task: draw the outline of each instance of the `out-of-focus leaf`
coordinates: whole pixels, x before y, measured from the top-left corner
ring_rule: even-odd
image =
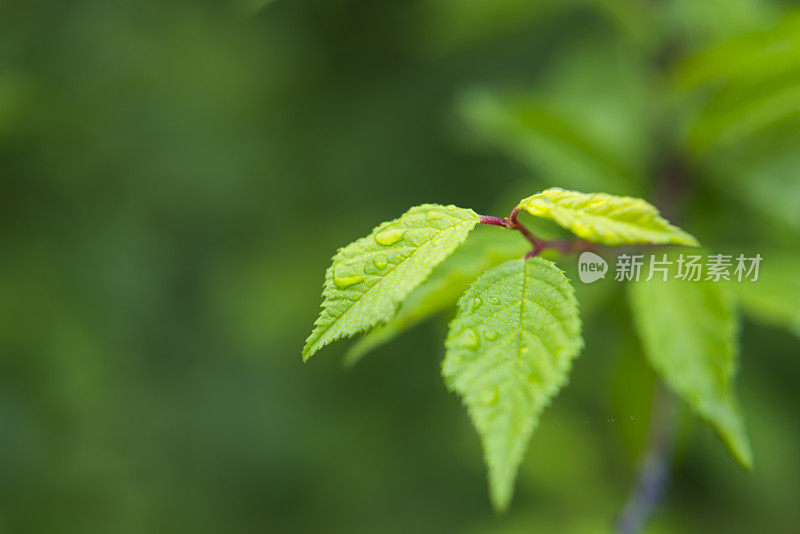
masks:
[[[509,261],[488,271],[475,281],[459,300],[456,318],[452,321],[446,342],[447,350],[442,370],[447,386],[461,396],[480,435],[489,471],[489,483],[492,502],[497,509],[506,509],[510,502],[518,468],[542,411],[566,382],[569,370],[582,345],[580,320],[573,288],[562,272],[552,262],[539,258]]]
[[[718,90],[729,86],[742,85],[752,86],[787,73],[796,72],[800,58],[800,15],[791,15],[779,19],[778,23],[766,29],[742,34],[713,45],[687,58],[680,63],[673,74],[673,84],[680,91],[698,90],[705,87]]]
[[[771,219],[795,228],[800,228],[800,181],[798,173],[800,166],[800,120],[793,124],[752,140],[745,146],[738,146],[729,150],[723,151],[706,161],[701,175],[726,195],[732,196]]]
[[[705,44],[724,38],[728,38],[762,27],[776,16],[776,5],[760,0],[706,0],[699,2],[695,0],[672,0],[668,2],[658,2],[656,6],[660,11],[661,23],[677,37],[692,44]]]
[[[535,91],[502,94],[478,90],[467,93],[460,101],[459,112],[481,139],[507,152],[540,174],[544,183],[586,190],[600,190],[618,193],[640,190],[648,156],[647,129],[651,113],[645,96],[646,84],[640,70],[641,66],[634,57],[616,51],[613,46],[597,47],[579,46],[564,58]]]
[[[666,282],[656,279],[649,281],[629,284],[629,293],[635,325],[643,344],[645,355],[665,383],[683,399],[697,415],[714,427],[736,460],[747,469],[752,468],[752,452],[735,396],[733,382],[737,367],[738,350],[736,338],[738,327],[738,320],[732,297],[722,284],[706,282],[694,282],[671,279]]]
[[[630,197],[621,197],[600,193],[587,194],[555,188],[551,188],[522,200],[518,207],[537,217],[549,218],[586,240],[612,245],[641,243],[676,244],[691,246],[698,246],[697,240],[686,232],[670,224],[660,216],[656,208],[644,200]]]
[[[643,31],[649,20],[649,6],[614,0],[540,0],[533,2],[525,0],[430,0],[420,3],[415,13],[417,25],[415,33],[422,36],[421,46],[427,51],[441,54],[494,38],[506,36],[521,31],[540,31],[541,27],[551,23],[560,16],[576,12],[592,17],[601,17],[638,45],[653,35]]]
[[[487,93],[474,93],[462,102],[463,114],[475,129],[533,167],[541,166],[548,170],[557,169],[557,174],[586,187],[607,181],[623,183],[631,179],[630,169],[614,155],[590,139],[580,126],[556,111],[546,101],[523,97],[509,97],[499,98]]]
[[[761,322],[786,328],[800,337],[800,255],[774,251],[764,251],[761,255],[763,259],[760,266],[759,275],[757,281],[743,280],[731,280],[728,285],[737,296],[742,310],[748,315]]]
[[[456,250],[479,221],[478,215],[473,210],[430,204],[412,208],[398,219],[380,225],[369,235],[339,250],[325,276],[323,309],[302,351],[303,359],[307,360],[322,347],[340,338],[362,332],[391,318],[411,291],[426,280],[435,267]]]
[[[800,117],[800,67],[796,74],[788,79],[773,82],[753,88],[737,88],[727,91],[711,101],[702,111],[688,133],[688,144],[695,153],[701,154],[710,150],[723,148],[747,141],[756,135],[787,122]]]
[[[366,354],[431,316],[453,305],[466,288],[480,274],[490,268],[510,259],[521,257],[529,250],[530,244],[516,232],[504,231],[497,228],[487,228],[480,232],[476,230],[454,254],[435,269],[427,281],[412,292],[402,304],[397,314],[385,324],[377,327],[355,342],[345,355],[345,365],[354,365]]]
[[[724,42],[687,59],[676,69],[673,82],[682,97],[691,95],[696,109],[688,113],[685,125],[687,146],[698,155],[746,141],[755,135],[800,116],[800,16],[786,18],[770,29],[746,34]]]

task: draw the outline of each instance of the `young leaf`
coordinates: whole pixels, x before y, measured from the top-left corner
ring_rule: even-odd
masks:
[[[660,216],[656,208],[644,200],[628,197],[622,197],[599,193],[587,194],[555,188],[550,188],[521,201],[518,207],[537,217],[549,218],[586,240],[611,245],[631,244],[635,243],[676,244],[698,246],[696,239],[682,230],[670,224]]]
[[[632,283],[628,288],[635,323],[649,361],[667,385],[679,395],[701,418],[714,427],[736,460],[745,468],[752,469],[752,453],[735,397],[733,382],[736,371],[737,351],[736,336],[738,323],[731,297],[721,284],[672,280],[666,282],[658,281]]]
[[[582,346],[581,330],[574,290],[565,276],[552,262],[539,258],[526,260],[513,260],[487,271],[471,285],[459,300],[457,315],[450,325],[442,371],[448,388],[459,393],[481,438],[489,471],[490,495],[496,510],[506,509],[510,501],[518,468],[542,411],[566,382],[572,361]]]
[[[457,207],[429,204],[412,208],[399,218],[376,227],[371,234],[339,250],[326,273],[323,292],[322,312],[315,323],[315,328],[307,340],[302,352],[304,362],[321,348],[338,339],[364,331],[391,318],[399,305],[413,289],[426,280],[434,268],[456,250],[480,219],[474,211]]]
[[[345,365],[354,365],[366,354],[431,316],[455,304],[459,296],[476,277],[488,269],[505,261],[522,256],[529,250],[530,244],[516,232],[501,231],[495,228],[486,228],[484,232],[474,232],[456,252],[435,269],[427,281],[412,292],[402,304],[397,314],[386,324],[377,327],[366,334],[350,347],[345,356]]]

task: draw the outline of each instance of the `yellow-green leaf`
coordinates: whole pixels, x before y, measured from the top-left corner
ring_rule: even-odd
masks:
[[[396,312],[398,307],[411,291],[426,280],[434,268],[456,250],[481,218],[473,211],[452,206],[429,204],[412,208],[398,219],[381,224],[369,235],[339,250],[326,273],[323,292],[322,311],[302,351],[304,361],[310,358],[316,351],[335,340],[367,330],[390,319]]]
[[[369,352],[430,317],[454,305],[467,286],[486,270],[510,259],[522,257],[530,248],[530,244],[517,232],[510,232],[495,228],[485,228],[483,232],[476,230],[456,252],[435,269],[427,281],[414,290],[402,304],[396,315],[384,325],[378,326],[366,334],[351,346],[345,356],[345,365],[353,365]]]
[[[642,199],[616,196],[603,193],[586,194],[557,188],[550,188],[521,201],[518,207],[537,217],[548,218],[586,240],[611,245],[633,244],[638,243],[698,245],[697,240],[691,235],[672,225],[660,216],[656,208]]]
[[[491,500],[496,509],[504,510],[510,502],[518,469],[532,433],[538,424],[541,413],[567,380],[572,361],[578,354],[582,345],[580,321],[574,291],[564,274],[552,262],[539,258],[509,261],[486,272],[471,285],[459,300],[457,315],[450,325],[442,371],[448,388],[460,395],[481,438],[488,470]]]

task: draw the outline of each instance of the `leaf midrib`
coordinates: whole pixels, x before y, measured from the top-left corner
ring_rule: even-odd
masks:
[[[584,217],[598,219],[612,223],[621,225],[632,228],[640,232],[644,228],[649,231],[661,233],[669,235],[673,235],[673,233],[683,234],[684,232],[676,228],[666,221],[661,222],[666,226],[666,228],[662,227],[651,228],[644,225],[638,225],[634,222],[616,219],[610,216],[594,214],[584,210],[580,210],[571,208],[567,208],[559,206],[556,210],[570,211]],[[652,219],[648,222],[651,223],[658,222],[658,219]]]

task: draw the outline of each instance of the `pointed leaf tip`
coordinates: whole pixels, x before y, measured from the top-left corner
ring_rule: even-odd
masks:
[[[479,221],[479,216],[472,210],[449,206],[428,204],[412,208],[398,219],[381,224],[370,234],[339,250],[325,274],[322,310],[302,351],[303,360],[307,361],[321,348],[338,339],[366,331],[388,320],[395,314],[400,303],[407,298],[410,292],[426,280],[434,268],[456,250]]]
[[[752,469],[753,460],[751,448],[734,390],[734,379],[737,368],[738,350],[736,339],[738,328],[738,317],[731,297],[722,285],[709,282],[692,282],[672,279],[668,281],[637,282],[629,285],[629,293],[635,326],[641,339],[646,357],[665,383],[702,419],[714,428],[736,461],[746,469]]]
[[[512,497],[518,469],[543,410],[566,382],[572,361],[582,348],[581,328],[574,291],[566,277],[552,262],[539,258],[526,260],[513,260],[487,271],[468,288],[459,300],[457,315],[450,324],[442,370],[448,388],[460,395],[480,436],[487,465],[491,501],[498,512],[507,509]]]

